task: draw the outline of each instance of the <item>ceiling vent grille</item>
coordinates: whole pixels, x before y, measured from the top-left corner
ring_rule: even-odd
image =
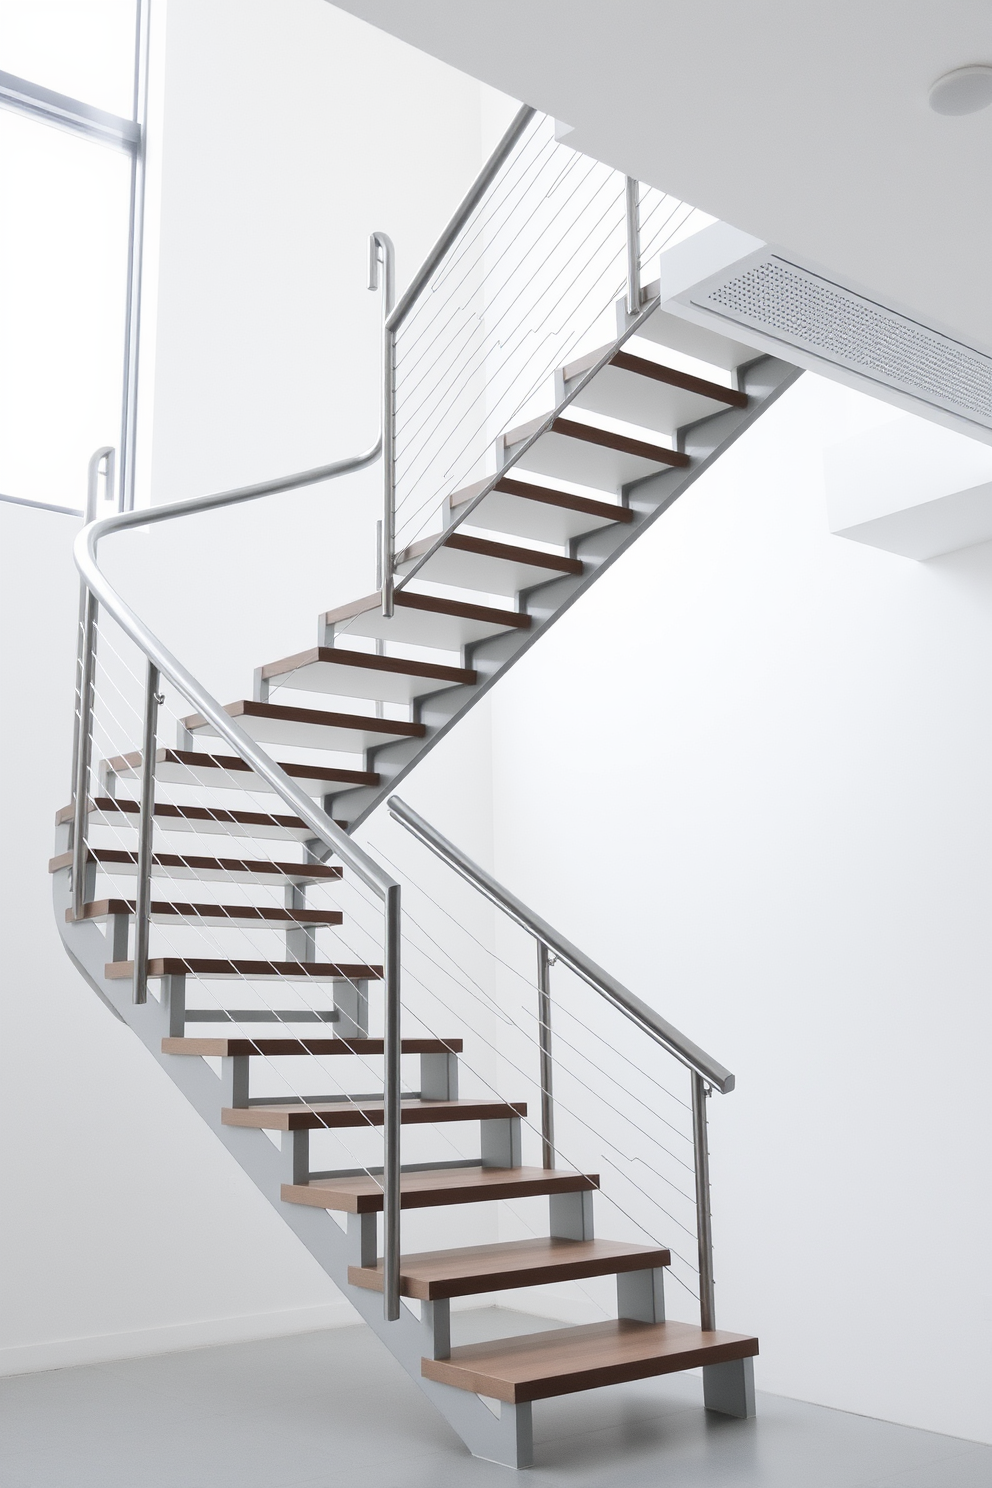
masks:
[[[992,421],[992,360],[980,353],[773,255],[711,289],[704,302],[746,324],[762,329],[866,375],[970,417]]]

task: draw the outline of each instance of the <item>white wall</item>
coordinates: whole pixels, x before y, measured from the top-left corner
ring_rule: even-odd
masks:
[[[990,1037],[988,903],[990,889],[992,544],[921,564],[829,535],[821,486],[824,447],[888,419],[889,410],[808,374],[518,665],[493,696],[495,873],[738,1075],[738,1090],[711,1103],[718,1312],[721,1325],[761,1335],[758,1385],[772,1391],[974,1439],[992,1440],[989,1381],[990,1120],[985,1074]]]
[[[367,233],[381,227],[396,239],[400,282],[412,272],[474,175],[497,124],[483,126],[481,88],[316,0],[170,0],[157,86],[161,117],[154,121],[152,207],[163,236],[151,245],[144,392],[144,498],[174,499],[334,459],[372,443],[377,419],[377,301],[364,288]],[[70,555],[74,519],[0,504],[4,654],[3,1057],[0,1108],[9,1139],[0,1158],[5,1217],[0,1250],[0,1373],[350,1321],[351,1309],[131,1035],[105,1011],[65,958],[52,917],[48,873],[55,811],[68,797],[76,581]],[[317,611],[371,589],[376,472],[364,481],[280,499],[190,528],[164,528],[105,547],[108,565],[142,613],[223,698],[245,695],[254,666],[314,642]],[[488,720],[483,710],[419,770],[408,798],[486,857],[491,826]]]

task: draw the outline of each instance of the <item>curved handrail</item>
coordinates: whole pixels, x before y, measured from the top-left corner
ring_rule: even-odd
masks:
[[[387,803],[391,816],[481,893],[548,949],[551,953],[689,1069],[700,1076],[721,1093],[729,1093],[735,1086],[734,1075],[593,961],[447,839],[397,796],[392,796]]]

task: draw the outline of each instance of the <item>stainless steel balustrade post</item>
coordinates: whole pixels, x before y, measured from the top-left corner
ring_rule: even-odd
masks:
[[[692,1088],[692,1110],[699,1279],[700,1325],[705,1332],[715,1330],[715,1290],[713,1270],[713,1251],[710,1200],[709,1160],[706,1103],[709,1092],[707,1082],[696,1070],[691,1074]]]
[[[401,1234],[401,997],[400,986],[401,964],[401,892],[398,883],[386,888],[384,896],[384,968],[385,990],[384,1065],[384,1167],[383,1175],[384,1285],[384,1316],[389,1322],[400,1318]]]
[[[627,285],[626,306],[628,315],[633,316],[639,312],[641,300],[640,262],[639,187],[639,181],[628,176],[625,181],[626,250],[627,262]]]
[[[381,282],[383,313],[382,369],[382,410],[381,419],[383,463],[383,517],[377,532],[378,545],[377,566],[382,612],[387,618],[393,615],[393,590],[395,559],[395,332],[389,323],[394,297],[394,251],[392,242],[387,234],[376,231],[369,236],[369,289],[378,289]]]
[[[550,970],[551,960],[547,945],[542,940],[537,940],[538,1024],[539,1028],[542,1129],[542,1164],[545,1169],[553,1169],[555,1165],[551,1013]]]
[[[72,795],[73,813],[72,836],[72,914],[78,918],[82,913],[85,895],[86,845],[86,824],[92,742],[92,719],[98,608],[98,601],[81,578],[78,617],[76,672],[76,707],[74,719],[72,765]],[[115,453],[113,447],[100,447],[89,460],[84,524],[88,525],[96,519],[100,472],[103,467],[107,496],[113,496]]]
[[[147,666],[142,745],[134,934],[132,1002],[143,1005],[147,1000],[147,969],[150,934],[154,824],[155,765],[157,742],[157,725],[158,707],[163,698],[159,695],[160,675],[158,668],[150,660]]]

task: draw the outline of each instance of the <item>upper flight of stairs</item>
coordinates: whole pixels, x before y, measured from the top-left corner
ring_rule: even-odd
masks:
[[[311,854],[301,819],[231,795],[268,789],[240,759],[220,751],[203,717],[185,717],[175,746],[156,751],[155,839],[183,836],[181,851],[155,849],[150,999],[137,1007],[129,1000],[136,850],[138,751],[101,762],[102,791],[89,803],[89,832],[111,834],[112,845],[89,845],[84,914],[73,918],[68,881],[70,808],[59,813],[53,875],[57,917],[69,955],[115,1014],[128,1022],[348,1297],[477,1453],[517,1465],[527,1464],[530,1401],[703,1365],[707,1404],[738,1415],[752,1409],[747,1367],[758,1340],[665,1320],[662,1282],[669,1251],[594,1237],[593,1206],[599,1175],[525,1166],[521,1160],[521,1101],[458,1097],[459,1037],[404,1039],[404,1069],[419,1060],[419,1076],[403,1102],[403,1124],[469,1123],[479,1131],[478,1157],[464,1164],[414,1165],[402,1175],[402,1209],[437,1209],[438,1249],[402,1258],[402,1292],[423,1309],[388,1325],[382,1318],[377,1223],[383,1195],[374,1170],[319,1172],[310,1165],[311,1135],[342,1128],[378,1129],[383,1109],[380,1094],[276,1099],[251,1095],[252,1066],[271,1058],[341,1063],[382,1056],[382,1039],[370,1036],[369,1002],[383,969],[316,948],[344,922],[341,912],[307,906],[307,886],[340,880],[342,869]],[[282,764],[290,777],[352,831],[495,681],[790,384],[796,369],[656,312],[628,341],[629,319],[621,303],[617,347],[602,369],[520,459],[515,458],[542,420],[508,430],[497,442],[497,470],[513,462],[457,532],[438,531],[398,555],[400,576],[431,553],[410,587],[398,590],[390,619],[377,592],[339,605],[319,617],[317,644],[258,667],[252,697],[233,701],[226,710],[258,742],[308,755]],[[472,1346],[450,1345],[449,1299],[604,1275],[617,1277],[617,1319]],[[548,1198],[548,1234],[524,1241],[445,1249],[444,1212],[448,1207],[535,1195]],[[211,932],[257,928],[283,936],[270,959],[161,954],[154,937],[174,925]],[[308,1007],[189,1006],[191,986],[248,980],[311,988]],[[184,880],[285,888],[285,907],[252,903],[247,891],[222,904],[172,899],[166,889]],[[604,354],[600,347],[557,373],[555,405]],[[480,483],[450,497],[446,513],[456,521],[484,488]],[[193,786],[217,794],[216,806],[182,799]],[[223,1034],[223,1024],[262,1025],[257,1036]],[[208,837],[209,854],[185,852],[185,839]],[[305,1023],[329,1025],[334,1033],[300,1033]],[[214,1025],[205,1037],[189,1035],[188,1024]],[[622,434],[596,418],[630,425]],[[344,1231],[327,1211],[346,1216]]]

